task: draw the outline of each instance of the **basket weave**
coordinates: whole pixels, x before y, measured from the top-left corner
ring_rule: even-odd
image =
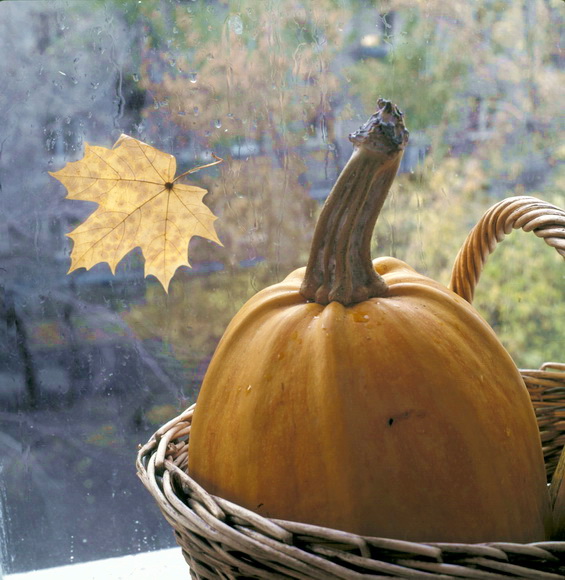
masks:
[[[139,451],[137,459],[137,473],[173,529],[193,578],[199,580],[257,578],[274,580],[292,578],[325,580],[388,577],[421,578],[565,578],[565,542],[463,544],[459,543],[416,543],[387,538],[364,537],[342,531],[295,522],[269,519],[208,493],[187,474],[189,436],[194,405],[180,415],[161,427]],[[470,301],[485,260],[498,242],[513,228],[531,229],[565,257],[565,211],[534,198],[521,197],[507,199],[492,207],[472,231],[457,257],[452,278],[452,288]],[[539,423],[548,477],[552,475],[565,439],[565,363],[547,363],[538,370],[522,370],[521,374],[529,390]]]

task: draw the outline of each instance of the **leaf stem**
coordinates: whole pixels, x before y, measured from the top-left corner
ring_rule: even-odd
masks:
[[[174,180],[170,183],[173,184],[182,178],[188,175],[209,167],[211,167],[223,162],[224,160],[212,152],[212,156],[215,160],[215,161],[189,170],[185,172],[174,178]]]

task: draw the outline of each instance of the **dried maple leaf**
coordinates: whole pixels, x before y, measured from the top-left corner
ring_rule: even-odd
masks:
[[[213,224],[216,218],[202,200],[207,191],[195,186],[179,184],[177,180],[188,174],[222,161],[217,156],[215,162],[189,171],[175,178],[176,158],[127,135],[122,135],[112,149],[86,145],[83,159],[69,163],[63,169],[50,174],[61,182],[68,191],[67,199],[96,202],[99,206],[86,220],[68,235],[73,241],[70,272],[82,267],[89,269],[99,262],[107,262],[113,274],[119,261],[135,247],[140,247],[145,258],[145,275],[154,275],[167,290],[172,277],[179,266],[188,265],[188,245],[192,236],[198,235],[222,245],[216,234]]]

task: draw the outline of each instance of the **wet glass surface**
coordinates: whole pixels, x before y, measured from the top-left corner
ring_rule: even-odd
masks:
[[[468,230],[496,199],[530,193],[563,206],[563,146],[559,144],[559,97],[564,63],[558,41],[564,15],[555,1],[452,3],[429,1],[421,8],[399,1],[371,3],[358,0],[293,2],[145,0],[37,2],[0,2],[0,85],[0,547],[1,566],[6,574],[174,546],[174,534],[135,475],[135,451],[158,427],[194,401],[210,357],[227,323],[248,297],[305,263],[317,211],[352,151],[347,137],[372,113],[378,96],[392,98],[405,111],[411,136],[398,179],[375,236],[373,253],[394,255],[447,284],[451,263]],[[82,157],[85,143],[110,148],[123,132],[177,157],[179,172],[210,162],[213,152],[225,163],[193,175],[188,182],[210,190],[205,200],[219,218],[216,225],[223,247],[196,237],[190,244],[191,268],[178,270],[167,295],[155,278],[144,278],[141,252],[133,250],[112,274],[105,264],[67,274],[72,242],[65,236],[96,208],[92,203],[66,200],[64,187],[48,174]],[[561,356],[565,330],[557,323],[565,316],[562,263],[535,240],[511,245],[484,275],[484,293],[476,302],[521,364],[533,366]],[[538,265],[524,276],[528,260]]]

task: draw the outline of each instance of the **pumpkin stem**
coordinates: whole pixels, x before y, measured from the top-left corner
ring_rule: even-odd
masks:
[[[397,172],[403,152],[408,140],[408,132],[404,125],[402,112],[389,101],[379,99],[377,112],[358,130],[348,137],[355,147],[351,157],[338,178],[323,207],[315,229],[305,276],[300,292],[308,300],[324,305],[336,300],[346,306],[387,294],[387,284],[374,270],[370,253],[371,240],[376,221]]]

